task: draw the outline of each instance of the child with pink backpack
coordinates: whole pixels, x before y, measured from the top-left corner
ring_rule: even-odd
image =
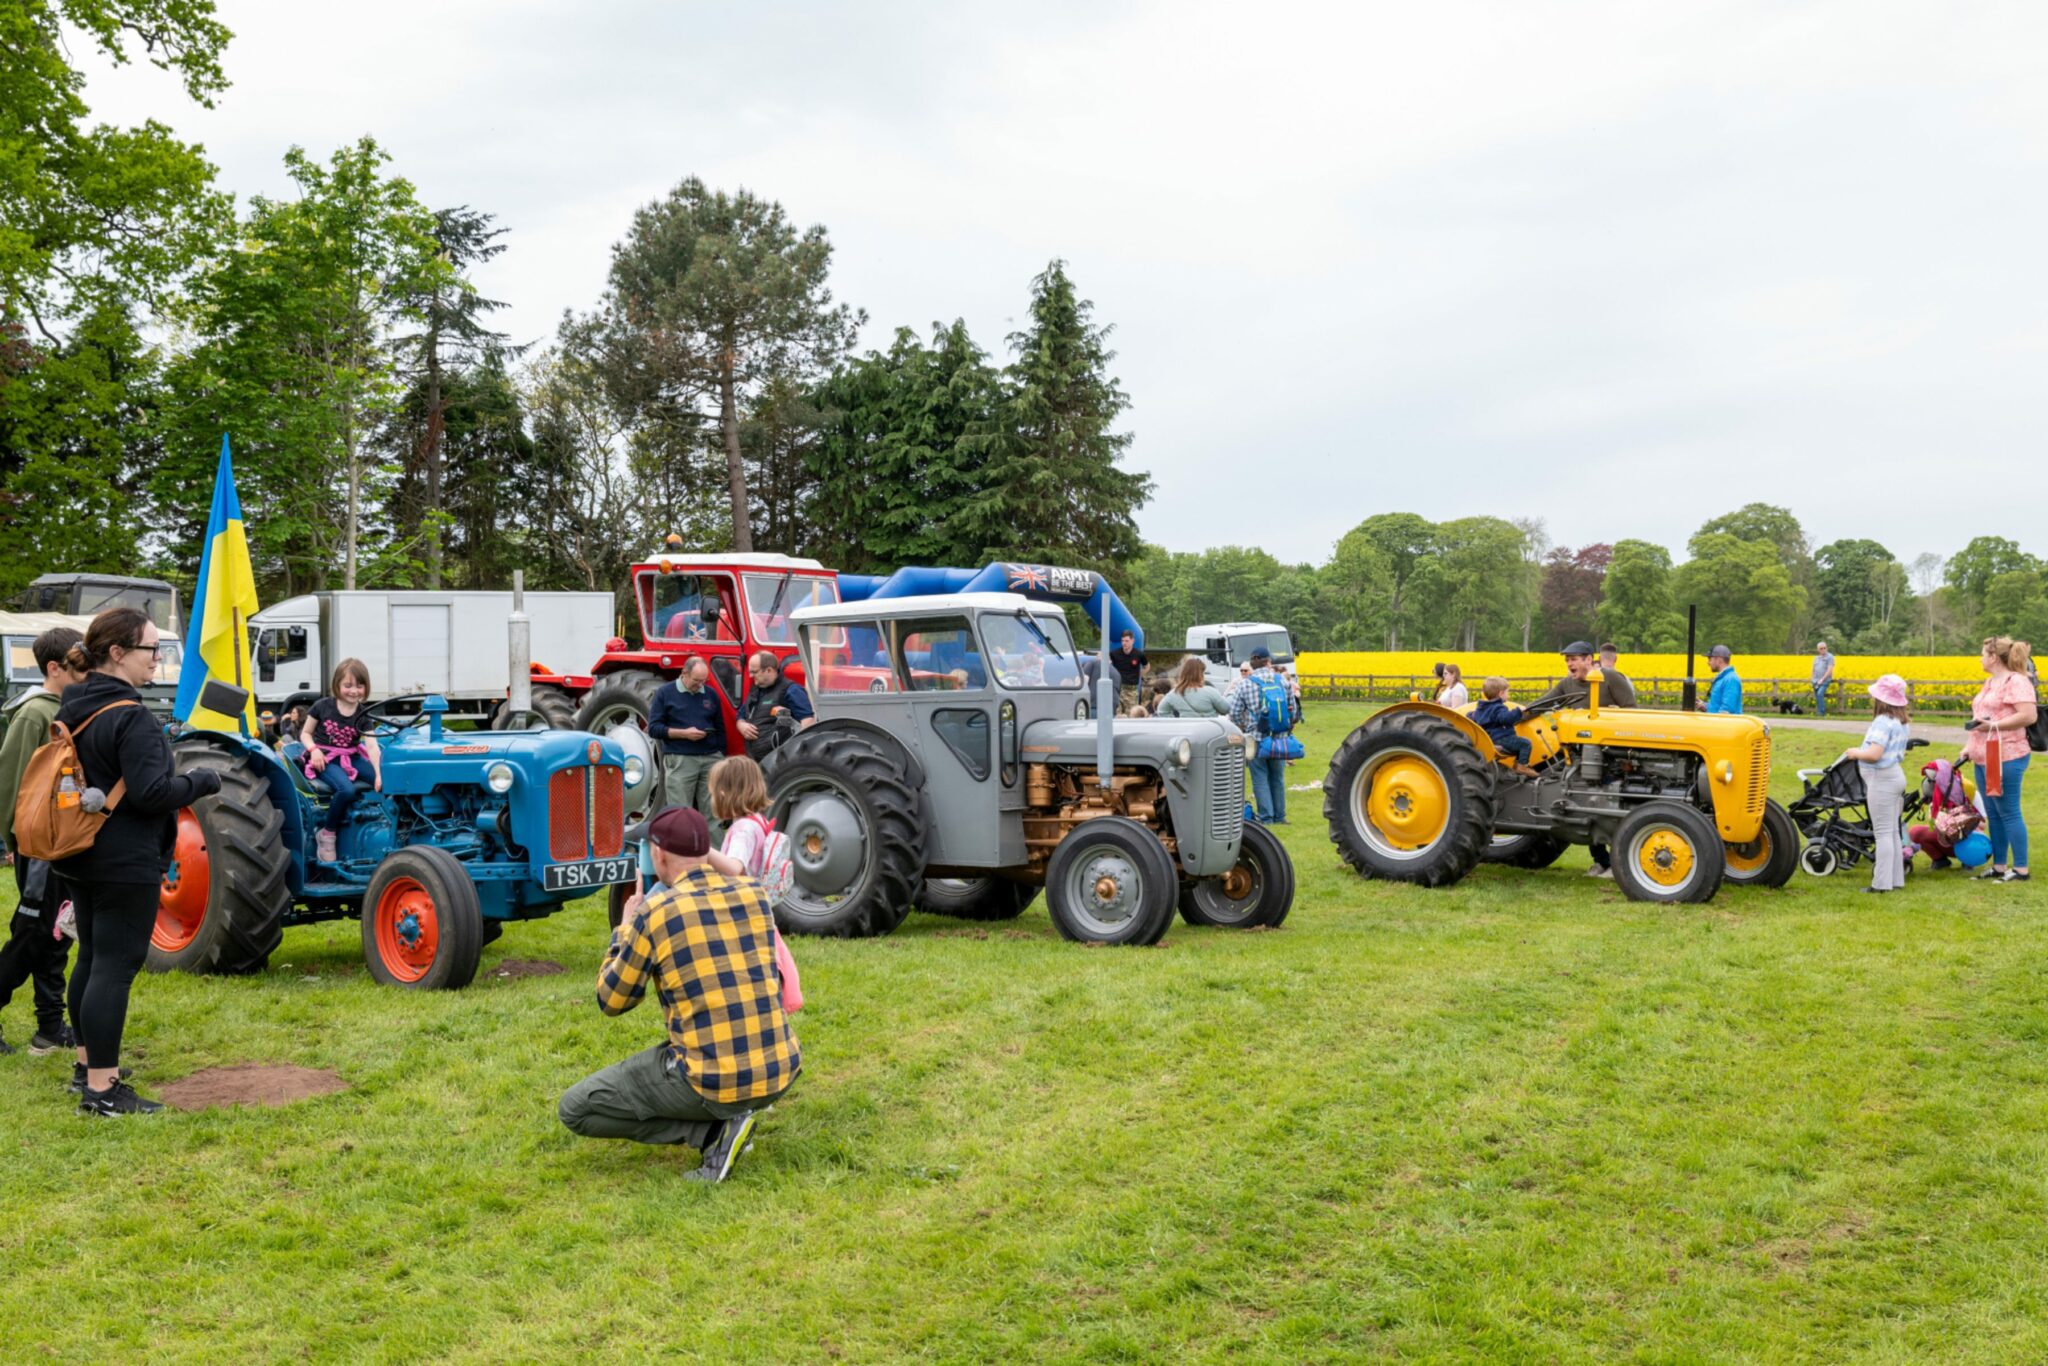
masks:
[[[772,905],[778,905],[790,891],[793,880],[789,841],[766,815],[771,806],[764,774],[758,763],[746,756],[731,756],[719,761],[710,771],[708,783],[714,818],[727,827],[722,847],[709,861],[727,876],[746,876],[758,882]],[[803,997],[796,965],[778,929],[775,934],[775,961],[782,985],[783,1004],[786,1014],[802,1009]]]

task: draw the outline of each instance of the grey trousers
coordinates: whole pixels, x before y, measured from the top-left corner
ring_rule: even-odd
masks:
[[[727,1120],[745,1109],[708,1102],[666,1065],[666,1049],[659,1044],[594,1073],[570,1088],[560,1099],[557,1112],[564,1125],[581,1136],[626,1139],[649,1144],[682,1144],[702,1150]]]
[[[1881,890],[1899,889],[1904,885],[1901,833],[1901,820],[1906,790],[1902,764],[1879,768],[1859,763],[1866,790],[1867,803],[1876,842],[1871,887]]]
[[[713,848],[722,843],[722,829],[713,815],[709,781],[710,771],[725,755],[679,755],[664,755],[664,796],[667,804],[693,807],[703,814],[710,829]]]

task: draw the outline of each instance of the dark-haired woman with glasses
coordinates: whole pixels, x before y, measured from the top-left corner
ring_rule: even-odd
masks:
[[[159,648],[158,629],[140,609],[123,607],[99,613],[66,662],[88,676],[65,691],[57,718],[73,735],[86,787],[103,792],[109,816],[89,849],[53,865],[72,887],[80,954],[69,985],[69,1009],[81,1043],[71,1088],[81,1095],[80,1113],[108,1117],[154,1113],[163,1107],[138,1095],[125,1081],[118,1061],[132,982],[145,962],[156,917],[161,883],[174,849],[177,810],[220,790],[219,774],[205,768],[176,776],[171,748],[160,723],[142,707],[138,687],[153,679]]]

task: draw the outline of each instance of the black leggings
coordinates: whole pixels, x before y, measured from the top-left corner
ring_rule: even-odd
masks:
[[[145,963],[158,908],[159,884],[101,883],[72,883],[80,955],[69,983],[69,1012],[92,1069],[117,1067],[131,984]]]

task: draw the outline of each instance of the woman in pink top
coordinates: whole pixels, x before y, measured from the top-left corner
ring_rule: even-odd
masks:
[[[1981,665],[1989,676],[1974,700],[1964,750],[1965,757],[1976,765],[1975,778],[1985,811],[1992,850],[1991,863],[1977,880],[2028,881],[2028,834],[2021,811],[2021,785],[2030,755],[2026,730],[2037,717],[2036,685],[2027,670],[2032,651],[2029,643],[1996,636],[1983,641]]]

